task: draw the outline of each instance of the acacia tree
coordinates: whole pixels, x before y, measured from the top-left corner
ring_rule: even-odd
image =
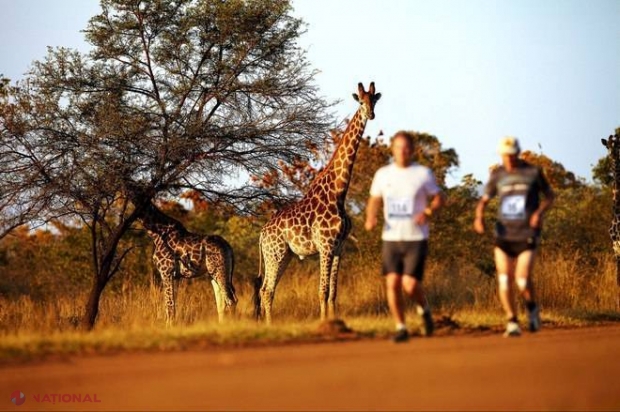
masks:
[[[129,248],[118,250],[122,238],[152,198],[178,194],[187,187],[198,191],[207,199],[241,206],[267,192],[246,182],[245,175],[262,175],[277,167],[277,161],[290,162],[298,156],[308,156],[309,148],[320,143],[329,125],[329,103],[319,96],[313,82],[315,74],[296,42],[303,30],[303,21],[292,17],[289,0],[246,1],[242,0],[101,0],[101,13],[91,18],[84,33],[93,50],[88,55],[63,48],[50,49],[45,60],[35,62],[24,81],[3,88],[4,97],[0,104],[0,182],[12,182],[0,187],[0,212],[24,218],[18,207],[25,207],[43,221],[62,215],[77,215],[92,231],[93,284],[82,325],[89,329],[95,324],[100,296],[107,282],[116,273]]]
[[[269,187],[287,182],[295,188],[297,194],[303,192],[315,177],[329,161],[341,139],[344,132],[344,124],[331,130],[331,139],[323,146],[310,146],[313,156],[309,159],[296,158],[292,163],[287,165],[281,164],[280,168],[260,177],[254,176],[254,180],[263,187]],[[358,149],[347,197],[347,202],[350,208],[359,211],[365,206],[374,174],[378,168],[389,163],[391,156],[390,145],[381,131],[376,138],[366,137],[361,139]],[[414,141],[414,146],[413,160],[432,169],[440,186],[445,187],[445,177],[459,165],[458,153],[452,148],[443,148],[439,139],[434,135],[412,131],[405,131],[411,135]]]

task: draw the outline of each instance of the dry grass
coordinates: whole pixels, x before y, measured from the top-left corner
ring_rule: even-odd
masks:
[[[235,282],[240,300],[236,314],[224,324],[218,324],[212,289],[208,281],[180,282],[178,296],[177,319],[174,327],[165,328],[163,300],[158,287],[126,287],[119,293],[104,292],[97,326],[93,332],[85,333],[75,330],[87,296],[59,297],[55,300],[41,302],[25,297],[11,301],[0,298],[0,359],[5,361],[57,353],[76,353],[127,350],[179,349],[204,345],[235,345],[258,344],[316,339],[318,324],[318,262],[292,263],[277,289],[274,305],[274,325],[268,327],[254,322],[250,283]],[[620,314],[616,311],[617,288],[615,282],[615,265],[611,257],[603,257],[587,270],[580,265],[578,255],[569,260],[560,257],[543,255],[535,268],[535,281],[543,313],[543,321],[550,325],[580,325],[599,320],[620,321]],[[453,320],[463,329],[475,329],[495,327],[504,323],[496,293],[494,279],[481,273],[473,265],[452,265],[429,262],[425,284],[436,317]],[[385,301],[383,280],[374,267],[356,267],[352,258],[341,270],[338,300],[340,317],[362,337],[383,336],[394,328]],[[409,306],[409,324],[417,328],[418,320]]]

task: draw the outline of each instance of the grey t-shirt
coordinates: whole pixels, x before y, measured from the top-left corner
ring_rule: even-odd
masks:
[[[548,197],[551,193],[551,188],[541,169],[520,159],[515,171],[508,172],[502,165],[492,171],[484,193],[489,199],[499,195],[498,219],[496,225],[496,236],[501,239],[516,241],[522,241],[538,235],[538,230],[531,228],[529,224],[531,215],[539,206],[541,193]]]

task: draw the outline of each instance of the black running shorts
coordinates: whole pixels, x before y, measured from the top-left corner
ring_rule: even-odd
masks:
[[[421,281],[423,279],[425,263],[428,251],[428,240],[422,240],[420,241],[384,241],[382,246],[383,274],[396,273],[402,275],[409,275]]]
[[[495,246],[502,250],[503,252],[511,258],[516,258],[523,252],[527,250],[534,250],[537,248],[539,241],[539,237],[531,237],[527,239],[520,241],[514,241],[496,238],[495,242]]]

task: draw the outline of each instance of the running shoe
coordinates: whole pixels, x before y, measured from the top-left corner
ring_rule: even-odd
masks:
[[[536,332],[540,329],[541,325],[540,314],[539,306],[537,305],[528,313],[529,327],[530,332]]]
[[[512,321],[508,321],[510,322],[507,322],[506,330],[503,335],[505,337],[519,337],[521,334],[521,330],[517,322]]]
[[[423,312],[422,317],[423,324],[422,325],[421,331],[422,335],[428,337],[432,336],[432,335],[434,331],[434,324],[432,316],[430,311],[428,310]]]
[[[394,343],[402,343],[408,341],[409,337],[409,333],[406,329],[402,329],[397,331],[395,335],[391,338]]]

